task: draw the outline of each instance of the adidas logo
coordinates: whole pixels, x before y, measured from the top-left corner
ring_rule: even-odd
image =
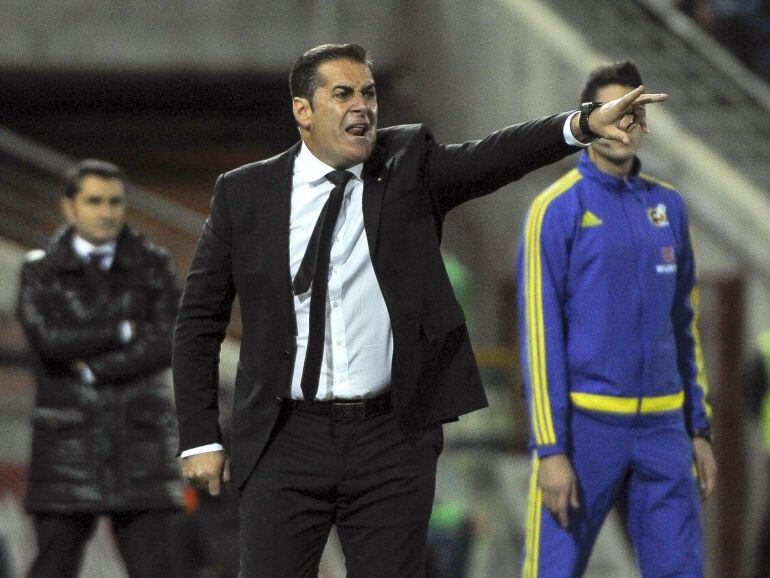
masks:
[[[590,211],[586,211],[583,215],[581,222],[581,228],[586,228],[595,227],[603,224],[603,221],[593,213]]]

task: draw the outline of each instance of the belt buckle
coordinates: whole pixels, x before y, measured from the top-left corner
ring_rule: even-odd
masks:
[[[331,407],[331,416],[333,420],[338,419],[340,420],[361,418],[365,417],[365,401],[358,401],[356,402],[332,402]]]

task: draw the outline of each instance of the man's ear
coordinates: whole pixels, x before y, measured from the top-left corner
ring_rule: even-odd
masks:
[[[70,223],[74,222],[75,218],[74,214],[73,199],[66,197],[62,197],[60,205],[62,213],[65,217]]]
[[[292,102],[294,118],[301,129],[309,129],[312,119],[313,112],[312,105],[306,98],[298,97],[294,97]]]

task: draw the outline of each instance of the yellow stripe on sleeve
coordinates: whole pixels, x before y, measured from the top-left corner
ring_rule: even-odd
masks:
[[[533,452],[532,467],[532,471],[530,482],[527,516],[527,522],[525,548],[525,556],[522,574],[523,578],[536,578],[538,574],[540,537],[540,528],[542,505],[542,494],[538,484],[538,479],[539,461],[535,452]]]
[[[697,283],[693,288],[690,294],[690,304],[693,311],[693,317],[690,329],[694,342],[694,350],[695,362],[697,370],[696,379],[696,383],[702,389],[704,409],[707,417],[711,422],[712,416],[712,408],[708,401],[709,389],[709,385],[705,368],[705,364],[701,344],[701,340],[698,328],[699,316],[699,293]]]
[[[693,314],[690,330],[694,343],[694,352],[696,368],[696,383],[702,389],[704,410],[709,421],[709,423],[712,419],[712,407],[708,401],[709,389],[709,385],[705,367],[705,363],[701,345],[701,340],[698,327],[700,318],[699,301],[699,291],[696,277],[695,282],[689,296],[690,304]],[[694,254],[694,248],[695,244],[693,232],[690,226],[688,232],[691,250]]]
[[[532,406],[531,410],[534,435],[537,445],[551,445],[556,443],[556,439],[549,400],[543,303],[541,232],[546,211],[550,203],[580,180],[582,176],[577,169],[573,169],[538,196],[532,203],[525,229],[525,283],[526,314],[525,327],[530,376]]]

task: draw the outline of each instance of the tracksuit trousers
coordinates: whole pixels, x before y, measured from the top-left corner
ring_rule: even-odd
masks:
[[[537,483],[539,460],[534,456],[529,498],[523,576],[560,578],[581,576],[586,568],[594,542],[609,511],[616,504],[621,505],[642,575],[646,578],[661,577],[704,577],[704,557],[700,499],[693,460],[692,445],[680,412],[628,416],[584,411],[573,408],[569,423],[570,441],[568,455],[578,481],[580,507],[570,512],[568,529],[564,529],[545,507]]]

